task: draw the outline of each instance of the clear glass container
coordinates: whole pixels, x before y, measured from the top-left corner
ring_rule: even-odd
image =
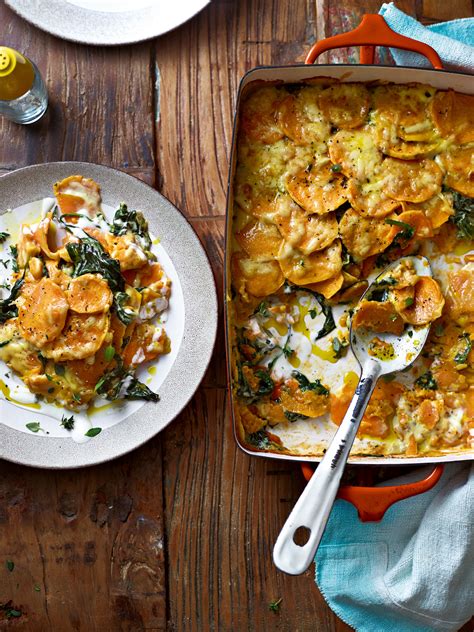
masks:
[[[39,71],[35,64],[29,60],[33,67],[35,75],[33,83],[30,89],[18,98],[10,100],[0,100],[0,114],[12,121],[21,124],[30,124],[39,120],[45,114],[48,104],[48,98],[47,91]]]

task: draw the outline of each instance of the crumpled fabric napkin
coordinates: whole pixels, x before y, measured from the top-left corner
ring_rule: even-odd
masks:
[[[430,45],[440,56],[446,69],[468,72],[474,72],[474,18],[467,18],[434,24],[426,27],[400,10],[392,3],[384,3],[379,12],[384,18],[390,28],[399,33]],[[430,63],[421,55],[398,49],[390,49],[393,57],[398,65],[431,68]],[[449,0],[438,0],[440,1],[449,2]]]
[[[315,559],[317,585],[331,608],[340,618],[359,632],[417,632],[456,631],[474,615],[474,464],[447,464],[439,482],[432,490],[397,503],[389,509],[380,523],[361,523],[356,510],[349,502],[337,500]],[[422,479],[423,471],[417,469],[415,479],[413,473],[386,483],[395,484]]]

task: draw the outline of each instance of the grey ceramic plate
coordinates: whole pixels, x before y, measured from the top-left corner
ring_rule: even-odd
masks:
[[[157,403],[145,403],[140,409],[110,428],[106,428],[95,438],[85,443],[76,443],[70,438],[57,438],[21,432],[6,425],[7,420],[0,420],[0,458],[19,463],[46,468],[75,468],[99,463],[122,455],[141,445],[165,428],[181,411],[193,395],[203,377],[212,355],[217,329],[217,299],[213,274],[206,255],[196,235],[187,221],[171,203],[149,186],[129,175],[107,167],[81,162],[59,162],[26,167],[0,177],[0,213],[51,195],[53,183],[73,174],[80,174],[95,179],[101,186],[104,205],[117,206],[122,201],[144,212],[152,233],[160,236],[160,242],[171,259],[180,281],[184,302],[184,333],[176,358],[159,390],[161,400]]]
[[[210,0],[183,0],[176,2],[165,0],[6,0],[6,4],[21,16],[39,28],[61,38],[85,44],[104,45],[113,45],[133,43],[156,37],[186,22],[208,4]]]

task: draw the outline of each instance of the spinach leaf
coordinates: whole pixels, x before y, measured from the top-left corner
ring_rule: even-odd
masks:
[[[142,247],[149,256],[152,244],[148,229],[148,223],[141,212],[134,210],[129,211],[127,205],[121,203],[119,208],[116,212],[110,230],[112,234],[119,236],[131,232],[135,234],[141,247]]]
[[[334,337],[332,341],[332,346],[335,358],[341,358],[346,353],[348,346],[349,348],[349,343],[346,339],[341,341],[338,337]]]
[[[282,450],[281,446],[276,443],[272,441],[265,430],[260,430],[246,436],[246,442],[261,450],[271,450],[269,449],[278,450]]]
[[[12,259],[12,268],[13,272],[19,272],[18,255],[18,249],[16,245],[12,245],[11,247],[10,245],[10,252]]]
[[[453,206],[456,213],[451,217],[451,221],[454,223],[458,230],[457,237],[471,240],[474,239],[474,199],[463,195],[455,190],[449,190],[453,197]]]
[[[17,280],[13,286],[11,290],[10,295],[6,298],[0,301],[0,324],[11,318],[15,318],[18,314],[18,310],[16,305],[14,303],[18,296],[24,281],[23,282],[23,278]]]
[[[459,340],[464,344],[464,348],[459,351],[454,357],[454,361],[459,364],[465,364],[468,356],[472,348],[472,342],[469,333],[465,332],[459,336]]]
[[[324,316],[325,316],[325,321],[322,328],[317,334],[314,340],[320,339],[324,337],[336,328],[336,325],[333,316],[331,307],[329,303],[324,296],[318,293],[305,288],[304,291],[311,293],[316,299],[320,306]]]
[[[131,308],[127,309],[125,304],[129,298],[128,294],[125,292],[118,292],[114,295],[113,308],[116,313],[118,318],[123,324],[127,325],[131,323],[136,316],[135,312]]]
[[[256,402],[262,397],[271,393],[274,388],[274,382],[267,370],[260,368],[255,370],[254,374],[259,380],[256,391],[252,388],[246,378],[243,369],[242,371],[243,366],[249,366],[249,363],[239,364],[238,365],[238,382],[237,391],[239,396],[245,399],[250,403]]]
[[[301,419],[308,419],[309,417],[305,415],[297,413],[292,412],[285,410],[284,413],[285,417],[291,422],[294,422]]]
[[[0,232],[0,243],[2,243],[11,235],[8,232]]]
[[[292,375],[297,381],[302,392],[310,390],[313,391],[317,394],[328,396],[330,391],[322,385],[319,379],[317,379],[313,382],[310,382],[306,376],[298,371],[294,370],[296,371],[292,371]]]
[[[410,240],[414,235],[415,229],[410,224],[400,221],[392,219],[385,219],[385,223],[389,225],[393,225],[398,227],[403,230],[399,231],[395,237],[394,242],[400,243],[401,242]]]
[[[132,400],[142,399],[146,401],[158,402],[160,399],[159,395],[155,393],[144,384],[134,377],[131,371],[124,366],[121,357],[116,355],[116,364],[114,368],[104,374],[97,383],[94,390],[99,394],[110,400],[114,400],[121,398]]]
[[[91,237],[83,237],[78,243],[74,242],[70,242],[65,246],[74,266],[72,277],[78,277],[88,273],[97,274],[101,274],[107,281],[112,292],[123,292],[125,285],[125,281],[121,274],[119,261],[110,258],[101,245],[97,240]]]
[[[415,380],[415,385],[422,389],[429,390],[436,390],[438,387],[437,383],[432,374],[431,371],[427,371]]]

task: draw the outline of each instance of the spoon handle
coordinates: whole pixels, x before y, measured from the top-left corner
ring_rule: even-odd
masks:
[[[273,561],[280,570],[293,575],[301,574],[307,569],[313,560],[326,526],[339,486],[340,480],[362,418],[380,373],[380,365],[370,358],[363,366],[361,376],[355,394],[347,411],[323,458],[294,507],[280,533],[273,551]],[[296,530],[301,527],[310,531],[307,541],[303,546],[296,544],[293,538]]]

